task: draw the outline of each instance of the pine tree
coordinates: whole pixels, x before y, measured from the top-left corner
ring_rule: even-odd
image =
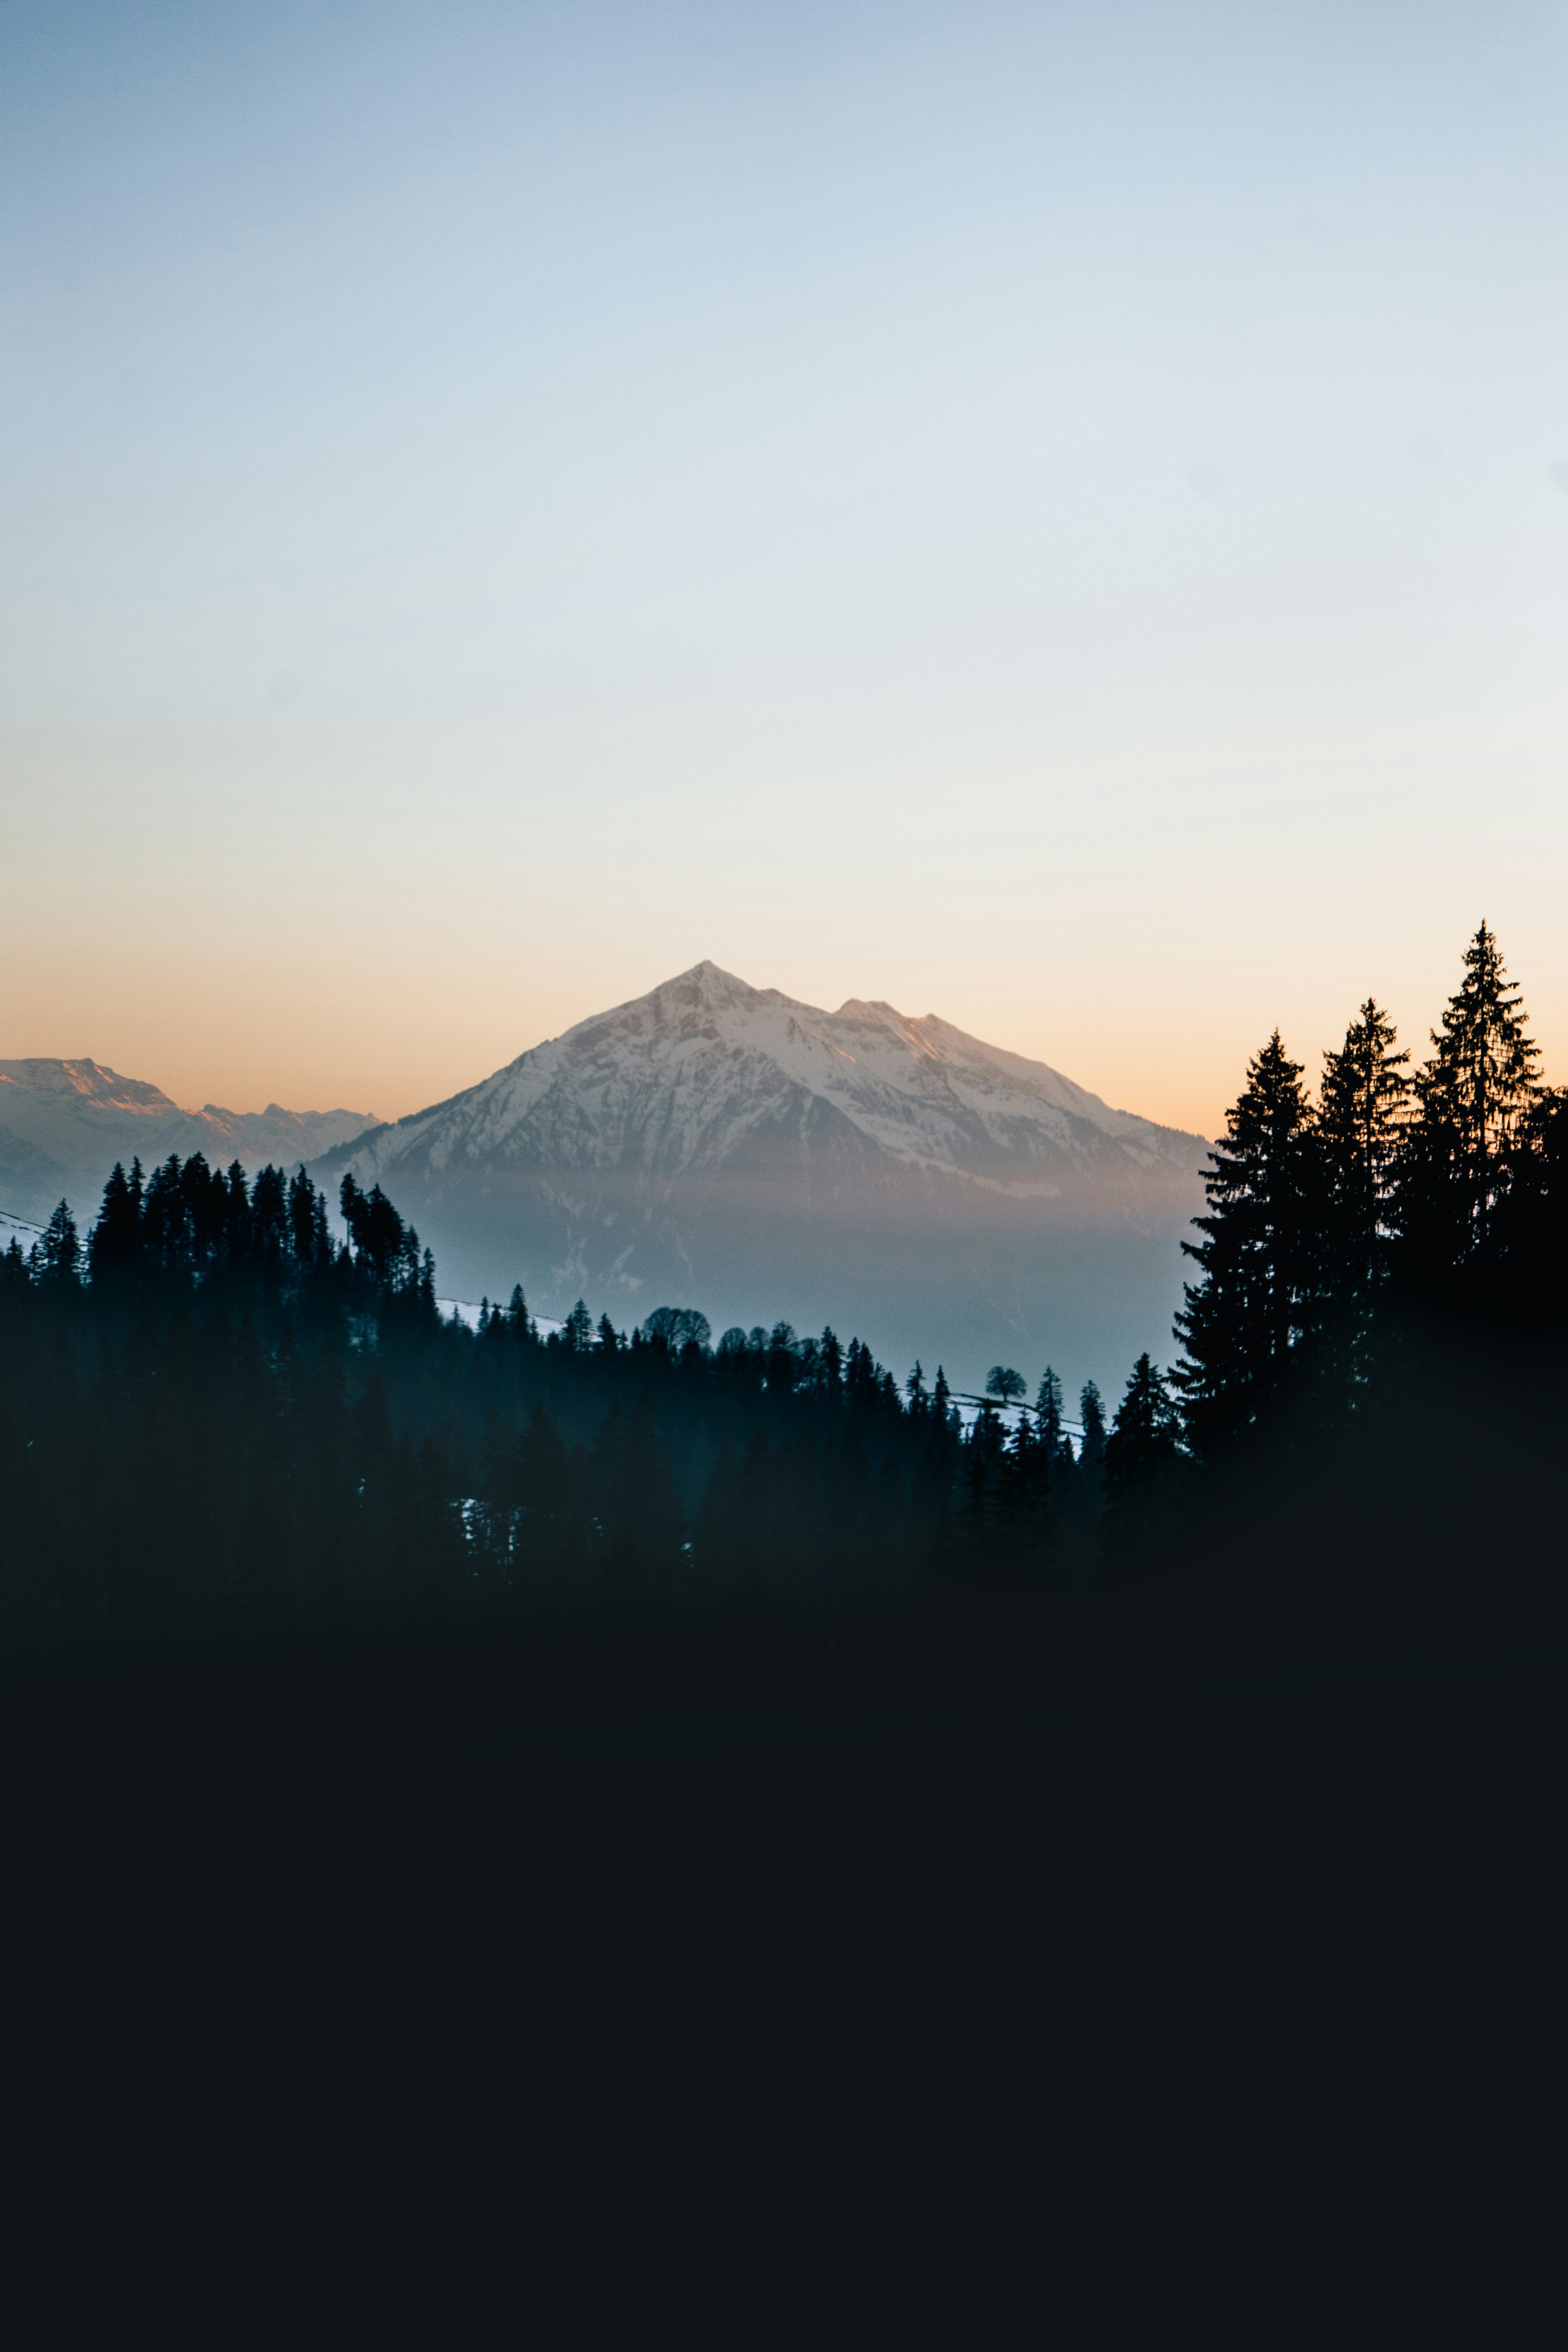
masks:
[[[774,1398],[793,1394],[800,1369],[796,1335],[792,1326],[781,1320],[763,1337],[765,1378],[768,1393]],[[851,1355],[855,1345],[851,1342]]]
[[[1058,1527],[1053,1494],[1054,1460],[1047,1444],[1026,1414],[1022,1414],[996,1465],[1000,1495],[997,1534],[999,1562],[1016,1573],[1037,1576],[1055,1563]]]
[[[395,1293],[417,1292],[421,1286],[422,1257],[416,1232],[405,1222],[377,1183],[365,1194],[349,1171],[342,1180],[339,1200],[357,1263],[366,1265],[375,1279]]]
[[[139,1240],[139,1205],[134,1200],[121,1163],[117,1161],[105,1185],[100,1213],[89,1237],[88,1255],[90,1276],[96,1282],[118,1279],[134,1269]]]
[[[982,1404],[963,1444],[961,1474],[961,1513],[958,1530],[962,1550],[970,1565],[1000,1565],[1005,1546],[1008,1516],[1006,1490],[1009,1483],[1005,1467],[1007,1442],[1006,1432],[990,1398]]]
[[[289,1182],[288,1195],[288,1216],[293,1252],[297,1263],[301,1268],[324,1266],[331,1262],[332,1250],[328,1223],[326,1203],[302,1165]]]
[[[1102,1401],[1096,1383],[1090,1380],[1086,1381],[1080,1392],[1079,1407],[1082,1439],[1079,1466],[1099,1482],[1106,1442],[1106,1429]]]
[[[203,1272],[219,1253],[227,1213],[227,1191],[221,1175],[216,1175],[199,1150],[187,1159],[178,1178],[185,1206],[184,1226],[191,1269]]]
[[[1189,1441],[1199,1456],[1210,1457],[1264,1415],[1287,1379],[1294,1349],[1315,1328],[1319,1307],[1315,1240],[1316,1152],[1310,1108],[1300,1084],[1302,1066],[1289,1059],[1278,1031],[1248,1065],[1248,1085],[1228,1114],[1226,1139],[1215,1145],[1205,1181],[1210,1213],[1193,1221],[1206,1238],[1181,1246],[1202,1268],[1202,1281],[1184,1287],[1185,1305],[1174,1326],[1186,1352],[1173,1377],[1181,1393]]]
[[[81,1253],[78,1229],[68,1203],[63,1198],[50,1215],[39,1243],[35,1245],[41,1280],[58,1286],[75,1285],[79,1278]]]
[[[256,1260],[270,1269],[279,1265],[288,1253],[289,1233],[286,1181],[281,1169],[268,1164],[257,1174],[251,1197],[250,1246]]]
[[[1431,1033],[1434,1054],[1415,1076],[1419,1113],[1407,1128],[1399,1168],[1398,1209],[1401,1269],[1415,1288],[1445,1290],[1458,1275],[1472,1298],[1484,1292],[1496,1221],[1509,1192],[1517,1160],[1531,1149],[1533,1108],[1541,1094],[1539,1049],[1526,1034],[1520,990],[1509,982],[1498,942],[1483,921],[1465,953],[1465,980],[1444,1011],[1441,1028]]]
[[[1386,1013],[1369,997],[1347,1030],[1342,1048],[1326,1053],[1316,1127],[1318,1193],[1313,1219],[1320,1312],[1315,1343],[1316,1407],[1321,1435],[1345,1425],[1347,1416],[1364,1410],[1373,1365],[1377,1307],[1391,1268],[1397,1171],[1411,1085],[1405,1072],[1410,1055],[1397,1046],[1397,1032]]]
[[[1147,1564],[1151,1555],[1179,1534],[1184,1463],[1178,1410],[1166,1380],[1146,1352],[1136,1362],[1106,1443],[1103,1473],[1105,1504],[1102,1539],[1104,1558],[1117,1565]]]
[[[145,1185],[141,1221],[142,1259],[169,1275],[187,1271],[193,1263],[194,1243],[190,1222],[189,1197],[178,1156],[173,1154],[152,1173]]]
[[[938,1428],[951,1430],[955,1435],[961,1424],[956,1410],[952,1404],[951,1391],[945,1378],[944,1368],[939,1363],[931,1398],[932,1415]]]
[[[1317,1123],[1326,1195],[1330,1277],[1339,1286],[1371,1294],[1379,1286],[1385,1273],[1396,1165],[1411,1083],[1405,1073],[1409,1051],[1394,1051],[1398,1033],[1386,1013],[1369,997],[1347,1030],[1342,1048],[1326,1054]]]
[[[239,1161],[232,1161],[226,1174],[226,1213],[224,1223],[224,1249],[232,1263],[241,1263],[249,1255],[252,1234],[252,1207],[245,1172]]]
[[[879,1386],[879,1372],[872,1351],[857,1339],[852,1338],[845,1357],[844,1389],[846,1400],[852,1409],[865,1410],[873,1400]]]
[[[1063,1417],[1064,1396],[1061,1379],[1048,1364],[1042,1376],[1037,1397],[1036,1410],[1037,1433],[1044,1450],[1044,1460],[1053,1475],[1058,1468],[1071,1469],[1073,1459],[1071,1448],[1064,1431]]]

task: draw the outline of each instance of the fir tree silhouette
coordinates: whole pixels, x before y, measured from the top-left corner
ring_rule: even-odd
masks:
[[[1302,1066],[1288,1056],[1277,1030],[1248,1066],[1247,1086],[1228,1114],[1226,1138],[1214,1147],[1205,1181],[1209,1213],[1193,1221],[1206,1238],[1182,1247],[1202,1268],[1202,1281],[1184,1287],[1185,1307],[1174,1322],[1185,1353],[1175,1372],[1190,1442],[1200,1456],[1214,1457],[1265,1414],[1287,1379],[1293,1349],[1314,1328],[1318,1296],[1315,1241],[1316,1153],[1310,1108],[1300,1084]]]
[[[1414,1085],[1420,1109],[1405,1129],[1398,1175],[1399,1269],[1407,1286],[1432,1294],[1483,1298],[1496,1224],[1520,1165],[1540,1139],[1531,1113],[1541,1094],[1539,1049],[1526,1033],[1520,990],[1509,982],[1498,941],[1483,921],[1464,954],[1465,977],[1432,1034],[1433,1055],[1416,1073]]]
[[[1106,1442],[1103,1474],[1105,1509],[1102,1524],[1102,1553],[1108,1566],[1154,1568],[1180,1533],[1184,1463],[1177,1406],[1164,1377],[1145,1352],[1137,1361]]]

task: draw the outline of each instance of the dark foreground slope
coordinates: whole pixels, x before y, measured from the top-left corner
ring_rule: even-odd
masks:
[[[1552,1579],[1412,1557],[1367,1591],[1353,1562],[1326,1586],[1262,1549],[1268,1591],[1247,1566],[1064,1614],[1012,1592],[935,1597],[895,1619],[771,1631],[641,1629],[575,1642],[68,1679],[8,1699],[3,1762],[13,1978],[47,2090],[27,2131],[35,2177],[124,2214],[131,2179],[181,2212],[186,2292],[207,2248],[223,2249],[205,2309],[266,2310],[333,2262],[351,2273],[354,2310],[419,2297],[460,2334],[522,2313],[574,2342],[670,2310],[727,2341],[809,2327],[825,2301],[858,2333],[901,2320],[987,2340],[1052,2322],[1112,2342],[1188,2304],[1251,2341],[1354,2304],[1373,2333],[1394,2336],[1433,2298],[1453,2314],[1480,2258],[1489,2318],[1517,2341],[1548,2216],[1541,2149],[1563,1954],[1556,1875],[1565,1741],[1563,1618]]]
[[[1531,2342],[1534,2254],[1550,2242],[1563,1950],[1558,1873],[1567,1675],[1558,1338],[1436,1313],[1397,1323],[1369,1433],[1347,1453],[1305,1406],[1190,1501],[1181,1537],[1081,1577],[937,1549],[918,1580],[837,1574],[803,1594],[599,1588],[602,1605],[552,1613],[467,1586],[386,1612],[105,1620],[103,1639],[8,1641],[0,1764],[11,1990],[11,2134],[30,2190],[70,2228],[49,2280],[56,2331],[96,2264],[125,2302],[151,2248],[226,2342],[235,2299],[268,2341],[321,2310],[323,2264],[347,2274],[341,2333],[358,2335],[378,2298],[432,2336],[595,2341],[701,2328],[726,2342],[931,2331],[956,2340],[1163,2341],[1187,2315],[1248,2344],[1361,2334],[1401,2342],[1426,2305],[1476,2340]],[[274,1341],[298,1423],[388,1458],[371,1378],[422,1412],[418,1362],[477,1381],[482,1356],[584,1406],[604,1379],[717,1395],[718,1367],[619,1347],[584,1354],[526,1341],[510,1320],[474,1339],[435,1323],[411,1236],[361,1202],[358,1255],[335,1255],[305,1186],[273,1276],[231,1248],[229,1307]],[[216,1244],[199,1282],[170,1265],[168,1348],[146,1340],[158,1280],[140,1276],[116,1308],[148,1439],[211,1402],[204,1362],[264,1397],[249,1348],[199,1358],[175,1322],[224,1296]],[[63,1339],[48,1381],[68,1404],[113,1392],[65,1379],[91,1298],[47,1268],[25,1294]],[[311,1453],[283,1446],[290,1502],[352,1527],[370,1490],[310,1487]],[[778,1410],[847,1434],[848,1400],[799,1392],[788,1360]],[[420,1450],[387,1488],[412,1528],[441,1491]],[[866,1424],[915,1433],[860,1360]],[[216,1539],[174,1562],[184,1591],[229,1556]],[[744,1413],[767,1414],[769,1373],[740,1359]]]
[[[504,1597],[293,1615],[156,1617],[19,1646],[13,1625],[3,1725],[11,1789],[92,1788],[110,1768],[152,1789],[218,1775],[261,1783],[303,1775],[458,1769],[485,1759],[527,1778],[573,1759],[819,1751],[824,1769],[855,1775],[857,1758],[882,1743],[1066,1738],[1094,1723],[1138,1741],[1142,1724],[1234,1720],[1242,1777],[1252,1724],[1312,1712],[1456,1714],[1552,1690],[1568,1665],[1568,1552],[1557,1436],[1568,1399],[1561,1371],[1523,1338],[1458,1328],[1430,1346],[1384,1427],[1406,1444],[1397,1475],[1314,1485],[1298,1431],[1207,1493],[1170,1548],[1147,1559],[1030,1573],[972,1549],[940,1554],[918,1579],[840,1573],[801,1588],[758,1582],[702,1591],[605,1581],[571,1606]],[[1506,1460],[1482,1446],[1453,1450],[1441,1406],[1477,1372],[1516,1397]]]
[[[69,2248],[48,2265],[49,2311],[67,2328],[93,2282],[268,2339],[303,2306],[464,2339],[595,2342],[672,2326],[724,2342],[935,2333],[944,2340],[1142,2341],[1193,2311],[1211,2341],[1317,2340],[1350,2309],[1374,2340],[1399,2340],[1427,2310],[1486,2340],[1530,2341],[1551,2234],[1552,2069],[1560,2042],[1562,1790],[1568,1785],[1568,1658],[1552,1431],[1562,1402],[1519,1363],[1518,1457],[1539,1467],[1529,1502],[1481,1449],[1414,1452],[1361,1539],[1329,1544],[1309,1486],[1239,1491],[1200,1556],[1083,1594],[971,1581],[837,1617],[638,1621],[229,1657],[63,1659],[5,1688],[0,1756],[13,2051],[8,2116],[28,2188]]]

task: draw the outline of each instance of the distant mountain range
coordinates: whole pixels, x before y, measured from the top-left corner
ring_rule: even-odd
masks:
[[[236,1113],[210,1104],[198,1111],[184,1110],[153,1084],[124,1077],[90,1059],[33,1058],[0,1061],[0,1210],[25,1220],[42,1222],[63,1196],[79,1217],[96,1213],[105,1178],[115,1160],[139,1156],[146,1169],[174,1151],[184,1158],[201,1150],[212,1163],[226,1166],[237,1160],[249,1171],[271,1161],[292,1167],[374,1126],[373,1115],[346,1109],[293,1112],[273,1104],[261,1113]]]
[[[1035,1376],[1048,1357],[1074,1387],[1086,1373],[1116,1386],[1143,1347],[1165,1360],[1184,1266],[1178,1247],[1201,1205],[1205,1139],[1114,1108],[1050,1067],[976,1040],[934,1015],[911,1019],[885,1003],[851,1000],[832,1013],[748,984],[705,961],[633,1002],[587,1020],[445,1102],[386,1126],[363,1112],[184,1110],[159,1088],[88,1060],[0,1060],[0,1215],[41,1223],[62,1195],[90,1220],[111,1163],[201,1152],[216,1164],[307,1163],[333,1191],[344,1169],[384,1187],[437,1252],[441,1290],[458,1297],[504,1297],[520,1280],[535,1312],[560,1318],[580,1295],[624,1328],[661,1304],[699,1306],[714,1325],[789,1322],[861,1337],[901,1372],[917,1357],[970,1387],[998,1360]]]
[[[1114,1108],[1048,1066],[981,1042],[933,1015],[910,1019],[885,1003],[849,1000],[833,1014],[746,983],[706,961],[634,1001],[582,1023],[446,1102],[325,1149],[312,1165],[319,1179],[380,1182],[436,1251],[444,1291],[503,1297],[520,1280],[533,1308],[561,1316],[579,1295],[624,1327],[659,1304],[699,1306],[719,1329],[786,1318],[801,1328],[859,1335],[901,1373],[916,1357],[969,1385],[1000,1359],[1035,1377],[1048,1357],[1074,1385],[1088,1373],[1117,1387],[1142,1348],[1167,1360],[1184,1270],[1178,1244],[1201,1206],[1205,1140]]]

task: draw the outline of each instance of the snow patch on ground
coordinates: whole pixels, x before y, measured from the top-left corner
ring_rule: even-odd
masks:
[[[478,1330],[481,1310],[481,1303],[437,1297],[437,1307],[447,1321],[460,1324],[470,1329]],[[564,1327],[562,1321],[531,1314],[530,1320],[542,1337],[547,1337],[559,1332]],[[504,1305],[503,1301],[491,1301],[490,1305]]]

